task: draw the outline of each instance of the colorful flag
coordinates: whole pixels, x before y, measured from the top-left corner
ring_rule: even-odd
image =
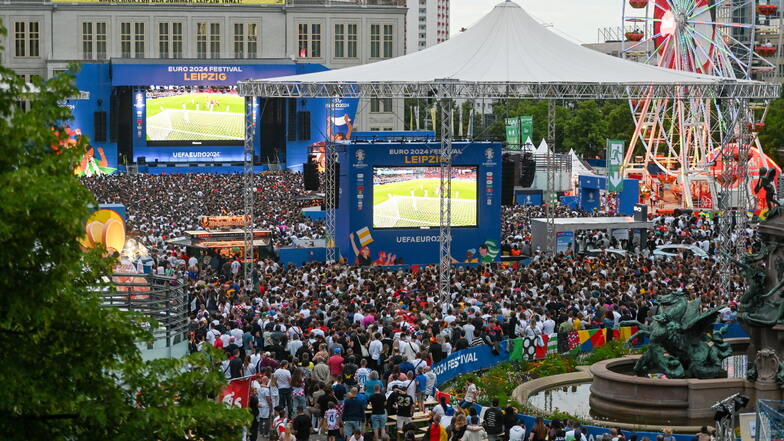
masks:
[[[547,335],[542,335],[542,346],[537,345],[535,349],[535,359],[545,359],[548,351],[548,341],[551,336]]]
[[[519,361],[523,360],[523,338],[517,338],[512,341],[513,346],[509,356],[509,361]]]
[[[230,380],[227,386],[219,394],[216,401],[221,402],[229,406],[247,408],[249,404],[249,393],[251,381],[253,376]]]
[[[578,332],[579,331],[570,331],[568,334],[568,349],[571,350],[579,346],[580,342],[580,338]]]
[[[552,334],[548,336],[546,348],[547,346],[547,354],[558,354],[558,335],[556,334]]]
[[[578,331],[580,340],[580,352],[591,352],[594,348],[602,346],[606,343],[605,333],[605,329],[593,329],[589,330],[583,331]]]
[[[369,227],[364,227],[358,230],[357,231],[357,235],[360,243],[363,247],[373,242],[374,241],[368,228]]]

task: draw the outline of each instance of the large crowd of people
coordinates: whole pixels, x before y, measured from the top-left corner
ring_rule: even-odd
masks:
[[[449,441],[509,440],[552,441],[586,439],[579,426],[569,422],[521,427],[514,408],[501,409],[494,402],[481,420],[472,407],[479,397],[475,388],[461,393],[461,406],[436,400],[437,376],[430,367],[452,353],[472,346],[497,343],[511,337],[535,338],[543,334],[595,328],[617,328],[624,319],[648,323],[657,310],[656,295],[678,291],[701,300],[704,308],[732,305],[744,286],[742,279],[734,275],[730,292],[720,292],[716,260],[717,218],[702,214],[655,217],[647,246],[627,254],[567,252],[552,256],[530,249],[530,218],[543,217],[542,207],[517,206],[502,209],[502,249],[531,257],[526,265],[491,265],[455,268],[449,298],[438,298],[438,268],[426,267],[409,270],[317,263],[286,267],[269,258],[254,264],[251,283],[243,282],[238,257],[213,256],[197,259],[164,240],[196,227],[199,215],[239,214],[242,206],[241,177],[236,175],[118,175],[85,178],[85,183],[101,203],[121,203],[127,206],[129,227],[151,250],[156,270],[168,268],[187,284],[191,297],[191,351],[200,351],[207,345],[225,350],[229,356],[223,368],[228,378],[253,376],[251,408],[255,418],[248,438],[307,441],[315,432],[331,441],[398,438]],[[282,172],[257,175],[257,225],[274,231],[277,244],[289,244],[302,237],[321,237],[323,226],[302,216],[302,175]],[[621,248],[623,240],[590,230],[575,240],[577,250]],[[695,245],[708,252],[708,259],[691,253],[662,258],[653,255],[651,246],[674,243]],[[557,216],[585,216],[589,214],[559,206]],[[426,432],[413,430],[412,422],[420,418],[430,421]],[[733,321],[733,305],[720,318]],[[616,432],[607,439],[622,440]]]

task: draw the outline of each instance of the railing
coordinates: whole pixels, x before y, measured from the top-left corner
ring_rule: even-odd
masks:
[[[156,322],[155,328],[149,329],[154,338],[154,342],[146,345],[148,350],[164,350],[168,356],[176,356],[173,352],[172,348],[187,349],[188,337],[188,297],[183,285],[175,278],[164,276],[141,274],[114,274],[112,277],[116,290],[102,293],[103,301],[103,306],[117,308],[121,310],[137,313]]]

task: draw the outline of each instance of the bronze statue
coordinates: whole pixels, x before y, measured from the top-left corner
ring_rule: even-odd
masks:
[[[759,179],[754,189],[754,193],[758,193],[761,189],[765,189],[765,198],[768,210],[773,210],[780,205],[776,197],[776,191],[774,182],[773,182],[776,176],[776,170],[772,168],[768,169],[763,167],[759,169]]]
[[[732,354],[731,346],[722,339],[725,328],[714,333],[713,325],[721,307],[716,307],[702,314],[699,299],[689,301],[681,289],[658,298],[662,311],[653,317],[652,323],[646,326],[636,321],[626,321],[621,324],[639,326],[640,330],[629,339],[647,335],[651,339],[648,349],[635,365],[634,370],[639,376],[651,373],[662,373],[671,378],[696,378],[705,379],[725,377],[726,373],[722,367],[722,360]]]

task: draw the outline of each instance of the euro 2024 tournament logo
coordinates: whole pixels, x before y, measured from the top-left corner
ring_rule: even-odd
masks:
[[[485,151],[485,156],[488,162],[492,161],[494,157],[494,152],[492,148],[487,148]]]
[[[355,152],[355,157],[357,161],[357,162],[361,163],[364,161],[365,157],[365,153],[363,149],[357,149]]]

